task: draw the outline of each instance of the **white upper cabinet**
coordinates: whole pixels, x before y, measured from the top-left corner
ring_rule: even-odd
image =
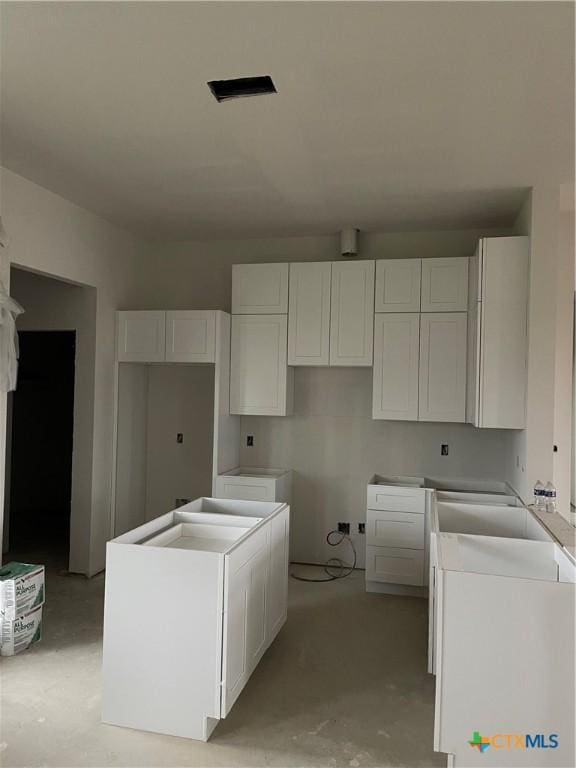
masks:
[[[529,280],[529,237],[500,237],[481,239],[475,256],[471,261],[469,316],[471,320],[469,341],[472,345],[468,357],[468,397],[467,420],[478,427],[524,429],[526,422],[527,352],[527,319]]]
[[[330,342],[330,366],[371,366],[373,358],[373,331],[375,262],[371,261],[338,261],[332,263],[331,315]]]
[[[466,256],[456,258],[438,258],[422,259],[421,312],[458,312],[467,310],[468,290],[468,264],[469,260]]]
[[[289,265],[285,263],[273,264],[238,264],[232,266],[232,314],[286,314],[288,310],[288,295]]]
[[[376,262],[375,312],[420,312],[421,280],[422,259],[383,259]]]
[[[296,366],[327,366],[329,362],[331,269],[331,262],[316,262],[312,263],[290,263],[289,319],[288,332],[288,364]]]
[[[167,311],[166,316],[166,362],[203,363],[210,363],[215,362],[215,346],[216,316],[214,311]]]
[[[464,422],[466,414],[467,314],[463,313],[427,313],[421,315],[420,344],[419,420],[428,421]]]
[[[165,358],[165,311],[122,311],[117,313],[117,359],[121,362],[163,362]]]
[[[419,353],[420,313],[387,313],[375,315],[373,386],[373,419],[408,420],[418,420]]]
[[[272,415],[281,416],[289,414],[292,410],[293,368],[287,368],[287,317],[283,315],[235,315],[232,319],[230,403],[231,414],[250,415]]]

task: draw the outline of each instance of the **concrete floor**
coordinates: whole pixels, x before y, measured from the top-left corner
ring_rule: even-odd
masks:
[[[364,766],[446,766],[445,758],[432,752],[434,681],[426,672],[427,603],[421,599],[366,594],[361,570],[341,582],[311,584],[290,580],[289,621],[262,660],[228,718],[219,724],[208,744],[103,725],[100,721],[100,672],[104,576],[88,579],[65,575],[54,561],[48,569],[43,641],[20,656],[2,659],[0,762],[4,767],[31,766],[226,766],[326,766],[360,768]],[[321,574],[321,570],[299,567],[299,572]]]

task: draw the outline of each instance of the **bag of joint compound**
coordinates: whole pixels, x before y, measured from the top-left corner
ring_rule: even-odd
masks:
[[[0,617],[0,656],[12,656],[24,651],[34,643],[41,639],[42,627],[42,606],[38,606],[30,612],[13,620]]]
[[[10,562],[0,568],[0,617],[8,619],[12,621],[44,603],[44,566],[24,563]]]

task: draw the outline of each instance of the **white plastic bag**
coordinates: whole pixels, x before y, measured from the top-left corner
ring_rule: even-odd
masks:
[[[25,311],[7,292],[0,281],[0,391],[8,392],[16,389],[18,358],[18,339],[15,322],[17,316]]]

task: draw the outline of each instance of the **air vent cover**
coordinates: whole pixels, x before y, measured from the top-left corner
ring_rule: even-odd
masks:
[[[207,83],[216,100],[220,102],[232,99],[273,93],[277,92],[273,82],[270,76],[260,76],[256,77],[236,78],[235,79],[210,81]]]

